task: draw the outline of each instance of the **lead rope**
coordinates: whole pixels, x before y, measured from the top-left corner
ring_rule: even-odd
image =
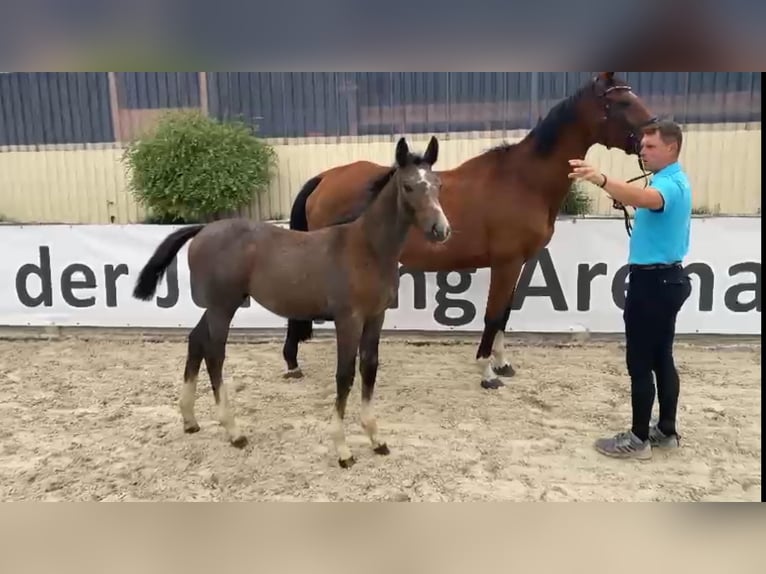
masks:
[[[630,217],[626,206],[615,199],[613,199],[613,208],[619,210],[623,211],[624,215],[625,228],[629,237],[631,236],[632,225],[630,221]],[[644,190],[648,184],[648,178],[650,174],[644,170],[643,163],[639,157],[639,167],[643,173],[626,181],[626,183],[631,183],[640,179],[645,179],[644,186]]]

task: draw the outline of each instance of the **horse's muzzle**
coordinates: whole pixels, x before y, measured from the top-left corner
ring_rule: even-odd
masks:
[[[430,230],[430,239],[440,242],[445,242],[450,237],[451,233],[451,228],[448,223],[438,222],[434,223]]]

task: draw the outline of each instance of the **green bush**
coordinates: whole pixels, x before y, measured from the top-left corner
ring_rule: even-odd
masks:
[[[560,211],[562,214],[573,215],[582,215],[590,212],[591,204],[591,199],[584,187],[584,184],[577,182],[572,182],[569,192],[565,198]]]
[[[148,221],[167,223],[206,221],[230,215],[251,201],[254,193],[258,193],[267,188],[276,162],[276,154],[271,146],[255,136],[247,125],[241,122],[219,122],[196,111],[181,111],[166,114],[152,132],[132,142],[125,150],[122,159],[128,168],[128,186],[136,198],[150,213]]]

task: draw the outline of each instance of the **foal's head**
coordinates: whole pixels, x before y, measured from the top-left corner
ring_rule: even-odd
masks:
[[[629,154],[639,154],[641,149],[642,128],[657,121],[656,117],[625,81],[615,76],[614,72],[600,72],[581,92],[581,104],[586,112],[586,120],[595,140],[608,148],[615,147]]]
[[[442,209],[439,199],[441,181],[439,177],[432,169],[438,158],[438,140],[432,136],[423,158],[411,153],[404,137],[398,141],[396,148],[396,170],[393,175],[393,184],[397,189],[399,206],[405,209],[411,216],[414,222],[425,234],[427,239],[434,242],[444,242],[449,238],[451,231],[449,222]]]

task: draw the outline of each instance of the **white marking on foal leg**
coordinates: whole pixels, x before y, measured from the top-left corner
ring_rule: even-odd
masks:
[[[195,432],[200,429],[195,416],[194,409],[197,385],[197,377],[195,376],[190,380],[184,381],[181,392],[179,403],[180,410],[182,415],[184,432]]]
[[[363,429],[368,436],[371,442],[373,447],[378,446],[377,433],[377,423],[373,411],[372,405],[370,401],[364,401],[363,399],[361,407],[361,425]]]
[[[372,401],[368,401],[362,400],[361,411],[361,426],[370,439],[373,449],[378,454],[389,454],[389,450],[386,443],[380,441],[378,437],[378,427],[372,404]]]
[[[333,421],[332,425],[333,427],[331,433],[338,456],[341,461],[348,461],[352,458],[352,454],[346,443],[345,436],[343,419],[341,419],[336,408],[333,411]]]
[[[240,431],[235,419],[228,392],[228,386],[226,382],[222,382],[219,388],[218,416],[220,423],[226,431],[229,437],[230,442],[236,446],[240,447],[245,445],[247,441],[246,437]]]

